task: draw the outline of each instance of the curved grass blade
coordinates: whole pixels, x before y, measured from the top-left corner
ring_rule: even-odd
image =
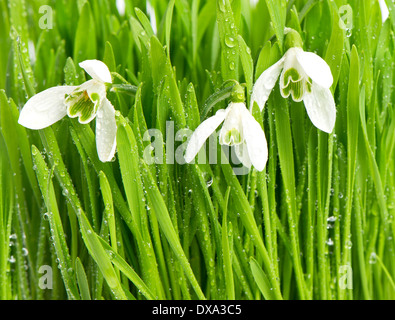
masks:
[[[227,216],[227,206],[226,209],[223,213],[222,232],[222,247],[224,259],[224,268],[227,297],[230,300],[235,300],[235,291],[233,275],[232,266],[233,244],[233,240],[232,225],[230,221],[228,225]],[[226,191],[225,197],[226,207],[228,203],[230,192],[230,187]]]
[[[102,238],[98,237],[99,240],[105,249],[108,256],[111,260],[114,265],[129,279],[148,300],[155,300],[155,296],[150,289],[132,268],[119,254],[115,252],[113,248],[104,240]]]
[[[266,300],[274,300],[275,298],[272,293],[271,286],[269,281],[266,275],[263,271],[256,259],[252,258],[250,260],[250,265],[251,271],[257,284],[259,289]]]
[[[221,64],[222,76],[224,80],[238,80],[239,52],[239,47],[237,42],[238,32],[235,19],[233,14],[231,5],[229,0],[217,0],[217,17],[218,27],[221,44],[222,51],[221,56]]]
[[[149,201],[152,212],[155,213],[162,231],[173,250],[186,275],[199,299],[205,300],[205,297],[187,259],[172,223],[171,219],[164,201],[158,188],[155,183],[150,171],[147,165],[141,161],[142,170],[141,170],[144,183],[145,183],[147,193],[147,197]]]
[[[65,239],[65,235],[59,212],[55,193],[52,181],[52,172],[49,171],[45,162],[39,150],[33,145],[32,148],[32,152],[34,163],[36,167],[36,174],[44,199],[48,211],[47,215],[54,243],[56,254],[59,261],[59,265],[62,276],[68,297],[71,299],[80,299],[74,274],[69,272],[69,270],[73,270],[71,260]]]
[[[89,285],[85,271],[82,263],[80,259],[78,257],[75,262],[75,267],[78,285],[82,300],[91,300],[91,297],[89,289]]]

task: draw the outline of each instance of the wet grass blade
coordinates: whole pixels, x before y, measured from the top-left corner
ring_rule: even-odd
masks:
[[[48,211],[46,215],[49,221],[50,226],[59,265],[64,282],[67,294],[70,299],[80,299],[77,287],[77,283],[74,274],[74,270],[68,248],[65,239],[65,235],[60,216],[55,193],[52,181],[52,171],[48,170],[47,166],[41,154],[37,148],[33,145],[32,150],[32,154],[36,168],[37,176],[42,192],[45,195],[44,200]]]
[[[151,205],[151,209],[155,213],[162,231],[174,252],[179,263],[180,263],[196,294],[199,299],[206,299],[196,279],[179,241],[179,239],[175,231],[166,206],[162,197],[151,175],[150,171],[145,163],[141,163],[143,180],[146,186],[147,193],[147,197]]]

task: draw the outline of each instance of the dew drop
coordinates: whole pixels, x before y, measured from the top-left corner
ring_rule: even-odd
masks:
[[[26,248],[22,248],[22,254],[23,256],[27,256],[28,254],[28,249]]]
[[[330,222],[334,222],[338,219],[334,216],[332,216],[328,218],[327,221]]]
[[[225,43],[227,47],[232,48],[236,46],[236,42],[234,38],[229,36],[228,35],[225,39]]]
[[[372,252],[370,256],[369,263],[370,264],[376,264],[377,262],[377,257],[375,252]]]

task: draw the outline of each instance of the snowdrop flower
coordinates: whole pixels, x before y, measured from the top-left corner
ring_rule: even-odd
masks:
[[[116,0],[116,6],[118,11],[121,16],[123,16],[125,13],[125,9],[126,3],[125,5],[125,0]]]
[[[330,134],[333,131],[336,119],[336,106],[330,88],[333,83],[333,77],[329,66],[322,58],[315,54],[310,52],[305,52],[301,47],[302,41],[299,34],[295,31],[287,28],[286,33],[293,38],[290,42],[293,44],[281,59],[262,74],[254,85],[251,101],[251,109],[255,101],[262,111],[268,99],[279,77],[280,77],[280,87],[281,95],[285,98],[291,96],[295,102],[299,102],[303,101],[307,112],[313,124],[319,129]]]
[[[238,101],[230,103],[226,110],[222,109],[217,112],[214,116],[202,122],[192,135],[187,147],[185,155],[186,162],[190,164],[211,134],[223,123],[219,137],[219,141],[221,145],[234,146],[236,155],[246,168],[251,168],[252,164],[258,171],[263,171],[266,165],[268,158],[268,149],[265,135],[260,125],[246,107],[243,98]]]
[[[48,127],[60,120],[67,115],[71,118],[77,118],[81,124],[87,124],[96,118],[96,142],[99,159],[103,162],[110,162],[114,156],[116,148],[116,135],[117,129],[115,117],[115,110],[111,103],[106,96],[106,84],[112,83],[112,79],[111,74],[108,68],[103,62],[96,60],[88,60],[79,64],[93,79],[86,82],[79,86],[59,86],[48,89],[32,97],[25,105],[20,114],[18,123],[29,129],[38,130]]]
[[[146,4],[147,12],[150,18],[150,22],[152,29],[155,35],[156,33],[157,35],[157,22],[155,10],[151,4],[152,3],[148,0],[146,2]]]
[[[379,3],[381,11],[382,17],[382,21],[383,23],[388,19],[389,15],[389,10],[386,4],[385,0],[379,0]]]
[[[250,0],[250,3],[252,7],[256,7],[257,3],[258,5],[259,0]]]

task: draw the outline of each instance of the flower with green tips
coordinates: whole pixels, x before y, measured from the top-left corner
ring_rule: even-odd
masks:
[[[320,57],[316,53],[305,52],[302,48],[298,47],[291,47],[279,61],[265,71],[258,79],[254,86],[251,101],[251,108],[255,101],[262,111],[279,77],[281,78],[279,82],[281,94],[285,99],[291,96],[295,102],[299,102],[303,101],[307,112],[313,124],[319,129],[330,134],[333,131],[336,119],[336,105],[330,89],[333,83],[333,78],[329,65]]]
[[[43,129],[57,122],[67,115],[71,118],[77,118],[81,124],[87,124],[96,118],[96,142],[99,159],[103,162],[110,162],[114,156],[116,149],[116,135],[117,129],[115,117],[115,110],[113,106],[106,96],[106,83],[112,83],[111,73],[108,68],[103,62],[96,60],[88,60],[78,64],[93,78],[79,86],[61,86],[48,89],[32,97],[25,105],[21,112],[18,123],[29,129],[38,130]]]
[[[190,164],[211,134],[223,123],[223,125],[220,131],[219,140],[220,144],[235,147],[235,153],[244,166],[250,169],[252,165],[259,171],[263,171],[266,165],[268,158],[268,149],[265,135],[260,125],[246,107],[245,103],[241,102],[231,102],[226,110],[222,109],[217,112],[214,116],[204,121],[195,131],[191,137],[186,150],[185,161]]]

